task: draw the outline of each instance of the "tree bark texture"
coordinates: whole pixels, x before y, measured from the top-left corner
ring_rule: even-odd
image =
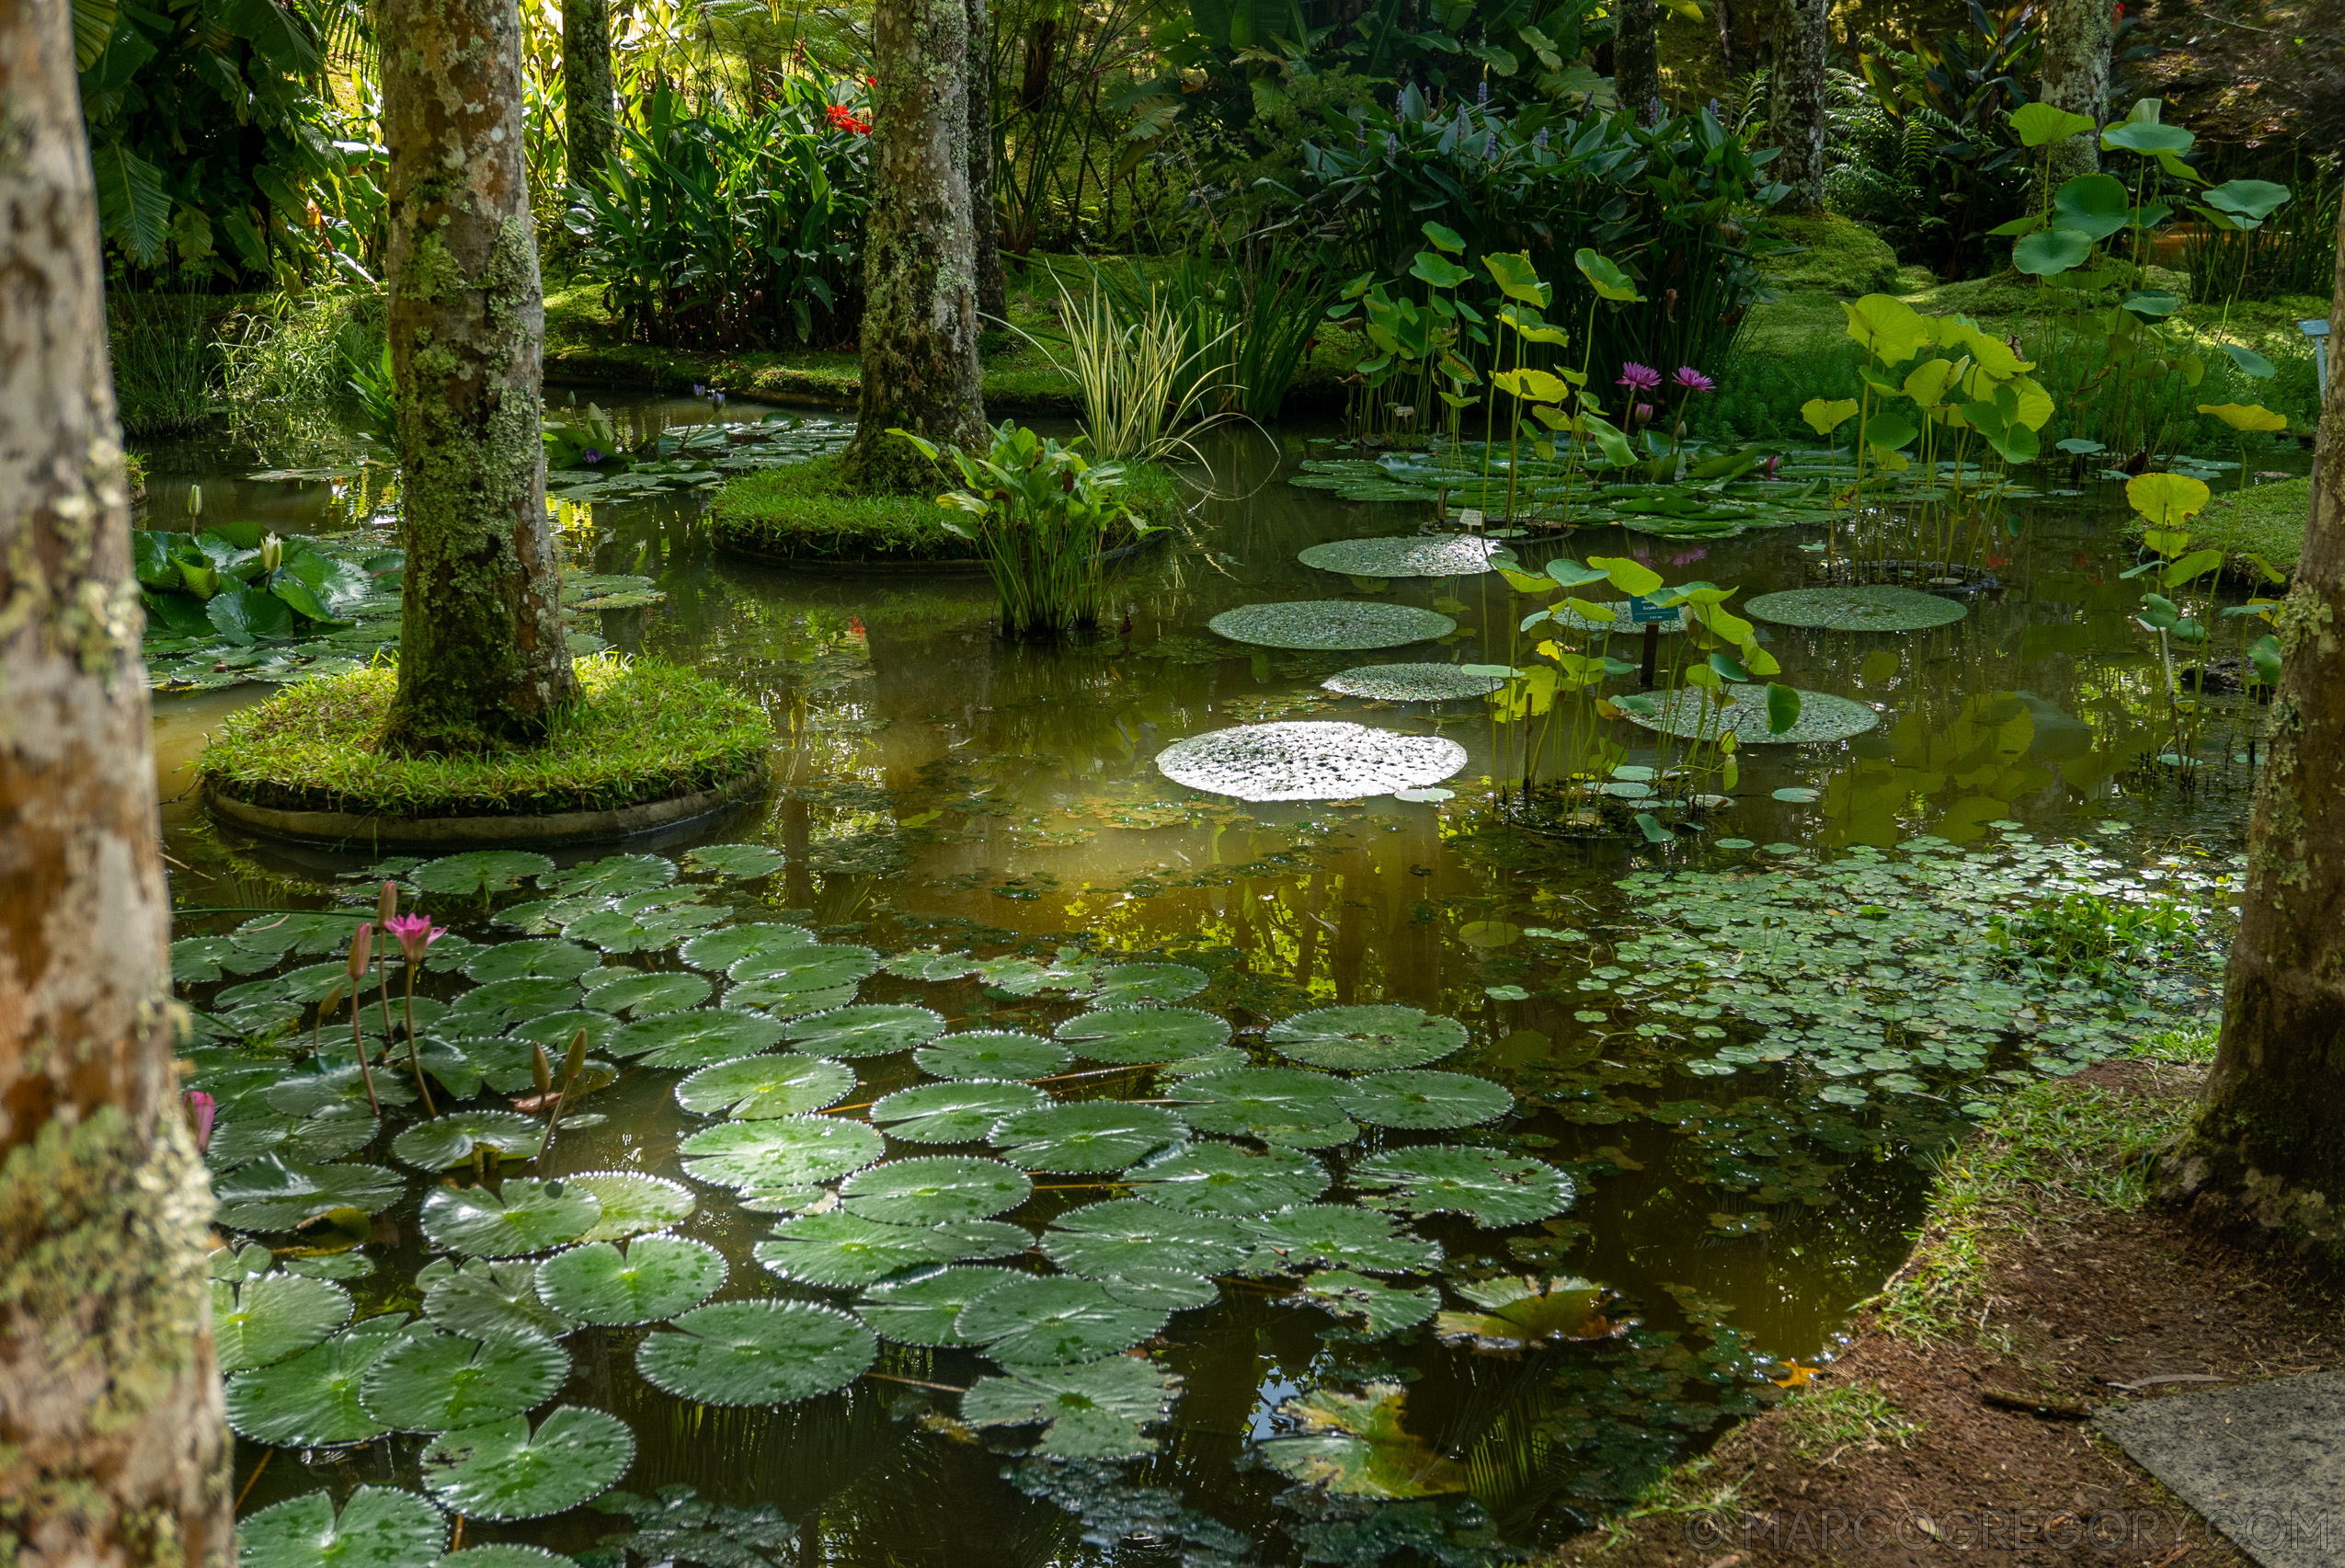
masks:
[[[1809,212],[1823,206],[1826,141],[1825,97],[1830,0],[1779,0],[1775,17],[1769,91],[1771,136],[1783,152],[1768,173],[1791,189],[1781,208],[1787,212]]]
[[[612,21],[609,0],[562,0],[563,53],[567,171],[571,183],[587,184],[596,180],[616,149],[611,32]]]
[[[2308,532],[2299,569],[2277,619],[2283,667],[2269,714],[2268,759],[2258,785],[2244,886],[2242,920],[2229,957],[2221,1041],[2197,1119],[2162,1155],[2156,1185],[2162,1198],[2191,1206],[2194,1218],[2217,1228],[2252,1230],[2345,1265],[2345,223],[2340,224],[2328,339],[2328,393],[2317,436]]]
[[[2053,107],[2091,118],[2098,126],[2106,120],[2115,27],[2114,0],[2045,0],[2042,10],[2042,60],[2039,98]],[[2053,187],[2069,177],[2099,170],[2098,135],[2087,133],[2063,139],[2050,147],[2050,177]]]
[[[841,459],[842,476],[874,491],[922,491],[935,487],[936,469],[888,429],[903,428],[937,443],[976,448],[985,441],[968,166],[967,19],[964,0],[878,0],[874,17],[874,55],[882,72],[874,96],[873,192],[865,245],[865,306],[861,330],[861,386],[857,433]]]
[[[1614,52],[1616,93],[1620,108],[1633,114],[1640,125],[1657,125],[1664,115],[1661,100],[1657,40],[1657,0],[1621,0]]]
[[[983,318],[1006,319],[1006,285],[1001,256],[993,193],[993,67],[988,0],[967,0],[968,32],[966,53],[968,124],[968,184],[973,233],[978,309]]]
[[[211,1195],[177,1092],[167,993],[168,898],[159,851],[139,589],[130,568],[128,500],[108,355],[97,204],[78,95],[68,0],[0,0],[0,1558],[17,1568],[109,1568],[227,1563],[233,1554],[225,1439],[204,1267]]]
[[[558,569],[544,501],[541,417],[543,305],[522,146],[523,91],[516,0],[376,0],[383,51],[383,123],[390,154],[388,337],[395,364],[403,475],[402,542],[406,553],[398,690],[382,745],[407,754],[468,752],[533,740],[578,689],[558,610]]]

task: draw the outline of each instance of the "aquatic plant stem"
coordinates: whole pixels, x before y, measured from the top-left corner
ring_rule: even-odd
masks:
[[[354,1046],[362,1080],[373,1115],[380,1116],[382,1108],[372,1080],[360,1020],[362,1004],[358,991],[354,987],[350,1000]]]
[[[406,1040],[411,1067],[427,1116],[436,1116],[437,1113],[421,1068],[413,1009],[416,964],[410,961],[406,967]]]

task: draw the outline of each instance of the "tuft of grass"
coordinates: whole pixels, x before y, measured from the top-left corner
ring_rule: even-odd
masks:
[[[1784,289],[1819,289],[1851,299],[1869,293],[1892,292],[1898,284],[1899,268],[1894,250],[1876,232],[1862,223],[1827,212],[1811,215],[1775,219],[1773,223],[1779,235],[1801,248],[1766,263],[1771,280]]]
[[[1922,1431],[1927,1423],[1902,1409],[1873,1386],[1843,1386],[1793,1394],[1779,1405],[1780,1417],[1799,1458],[1830,1467],[1849,1448],[1869,1449],[1874,1446],[1909,1448],[1911,1438]]]
[[[2220,1019],[2205,1017],[2143,1039],[2128,1055],[2137,1059],[2201,1066],[2211,1066],[2216,1055],[2220,1036]]]
[[[280,293],[263,301],[234,321],[220,345],[225,366],[224,388],[229,403],[246,417],[276,406],[339,402],[348,397],[352,362],[370,366],[378,356],[384,335],[384,299],[380,292],[334,291],[297,298]]]
[[[126,435],[146,438],[184,433],[200,429],[218,407],[222,365],[214,337],[216,323],[232,303],[213,296],[143,293],[122,291],[110,294],[108,303],[109,344],[120,422]]]
[[[763,709],[722,682],[661,661],[601,655],[576,661],[583,699],[555,717],[543,745],[469,757],[395,758],[374,750],[395,691],[396,670],[388,666],[304,682],[226,717],[193,764],[200,779],[245,801],[269,807],[423,818],[497,816],[616,808],[728,784],[764,767],[772,738]]]

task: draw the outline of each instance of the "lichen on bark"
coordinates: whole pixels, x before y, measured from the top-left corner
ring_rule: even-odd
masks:
[[[566,119],[566,150],[569,179],[576,184],[591,184],[613,154],[616,144],[609,0],[562,0],[562,66]]]
[[[2109,0],[2045,0],[2042,21],[2042,52],[2038,98],[2053,107],[2090,118],[2098,127],[2107,117],[2115,27],[2115,8]],[[2060,139],[2046,149],[2050,182],[2055,188],[2066,178],[2099,170],[2098,134],[2088,132]]]

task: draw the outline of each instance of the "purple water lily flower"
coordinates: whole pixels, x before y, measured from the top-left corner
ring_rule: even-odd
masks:
[[[1647,403],[1639,403],[1634,406],[1633,417],[1639,424],[1649,423],[1654,416],[1655,410],[1653,405]]]
[[[604,454],[597,449],[588,448],[583,454],[583,462],[589,465],[596,465],[602,462]]]
[[[1622,364],[1620,374],[1615,384],[1641,393],[1655,390],[1662,384],[1662,374],[1652,367],[1632,361],[1627,361]]]
[[[1705,395],[1715,393],[1715,381],[1690,366],[1681,366],[1676,372],[1673,379],[1676,385],[1691,393]]]

